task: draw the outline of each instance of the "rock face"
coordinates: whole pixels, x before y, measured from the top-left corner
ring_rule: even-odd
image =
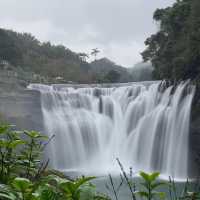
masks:
[[[190,150],[191,166],[193,173],[200,175],[200,90],[199,85],[196,85],[196,90],[195,95],[193,101],[192,111],[191,116],[190,137]]]
[[[1,65],[0,70],[0,121],[6,122],[10,124],[10,123],[17,126],[16,129],[23,129],[43,131],[43,126],[41,109],[40,100],[40,93],[36,91],[31,91],[26,89],[26,85],[28,85],[28,81],[24,79],[20,79],[15,71],[11,71],[4,69]]]
[[[190,139],[190,152],[191,164],[192,162],[191,167],[193,174],[200,174],[200,117],[195,118],[197,119],[192,120],[191,124]]]
[[[43,132],[44,128],[43,127],[43,122],[41,109],[40,98],[40,93],[36,91],[32,91],[24,89],[17,90],[13,91],[2,91],[2,87],[1,89],[0,98],[0,120],[6,122],[16,125],[17,130],[25,130],[23,129],[31,130],[35,130]]]

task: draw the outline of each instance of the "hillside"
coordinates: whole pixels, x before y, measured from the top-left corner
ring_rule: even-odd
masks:
[[[99,78],[101,78],[103,82],[109,82],[109,80],[106,80],[108,75],[109,75],[109,71],[110,73],[113,72],[114,74],[114,71],[118,73],[119,74],[117,80],[112,80],[115,82],[124,82],[131,81],[132,79],[132,77],[128,71],[127,68],[125,68],[116,64],[110,60],[106,58],[103,58],[98,60],[90,63],[91,66],[92,72],[97,74]]]
[[[125,68],[117,65],[111,61],[105,58],[89,63],[84,59],[80,53],[76,53],[62,45],[54,45],[49,42],[41,42],[34,37],[30,34],[26,33],[18,33],[10,30],[0,29],[0,64],[5,63],[9,65],[11,69],[20,74],[23,72],[23,75],[28,73],[27,80],[30,81],[50,83],[65,82],[89,83],[102,82],[126,82],[131,81],[131,77]],[[35,77],[40,77],[37,79],[33,78]]]
[[[25,71],[33,72],[40,75],[50,79],[57,77],[62,77],[69,82],[70,80],[77,81],[83,81],[88,79],[89,75],[88,71],[89,67],[88,63],[83,62],[79,56],[75,53],[65,47],[61,45],[53,45],[49,42],[42,43],[30,34],[24,33],[23,34],[14,32],[14,31],[0,29],[0,58],[9,62],[14,66],[19,67]]]
[[[136,81],[148,81],[153,80],[152,74],[153,70],[152,64],[149,62],[146,63],[142,62],[140,63],[138,63],[133,66],[133,67],[129,69],[129,73],[131,74],[133,80]]]

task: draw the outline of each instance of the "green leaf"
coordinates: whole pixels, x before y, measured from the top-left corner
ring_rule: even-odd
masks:
[[[111,200],[111,198],[110,198],[104,194],[96,194],[94,198],[94,200]]]
[[[75,183],[76,187],[77,188],[84,184],[85,183],[96,178],[97,177],[83,177],[77,180],[76,181]]]
[[[42,179],[46,182],[55,181],[57,185],[58,184],[59,185],[65,183],[72,182],[64,178],[62,178],[56,175],[49,175],[46,177]]]
[[[154,192],[153,191],[152,196],[156,196],[154,197],[159,196],[160,199],[164,199],[166,195],[165,194],[164,192]]]
[[[53,189],[52,187],[46,184],[46,185],[40,187],[40,191],[39,189],[38,193],[36,193],[40,200],[57,200],[57,194]]]
[[[9,142],[7,140],[3,139],[1,139],[0,142],[0,147],[5,148],[8,146]]]
[[[3,199],[14,200],[18,200],[17,197],[11,194],[7,194],[1,193],[1,190],[0,193],[0,197],[2,197]],[[0,199],[1,199],[2,198],[0,198]]]
[[[37,138],[48,139],[48,137],[43,135],[40,134],[42,133],[35,131],[24,131],[24,133],[28,136],[32,138],[39,139]]]
[[[1,125],[0,128],[0,134],[6,134],[10,127],[10,125]]]
[[[140,196],[140,197],[144,197],[148,198],[148,193],[144,191],[137,191],[133,193]]]
[[[23,178],[21,178],[17,177],[17,179],[16,177],[12,183],[13,186],[16,190],[24,192],[31,186],[32,186],[32,184],[29,179]]]
[[[25,142],[21,140],[14,140],[16,141],[11,141],[13,142],[9,143],[8,148],[15,148],[19,145],[25,144]]]
[[[17,193],[10,187],[6,185],[0,184],[0,197],[2,197],[8,199],[15,200],[19,200],[17,196]]]
[[[77,189],[78,188],[76,188],[74,183],[70,181],[65,181],[67,182],[63,182],[59,184],[59,188],[65,192],[67,194],[73,195]]]
[[[159,172],[155,172],[149,175],[149,177],[151,182],[155,181],[159,176],[161,174]]]
[[[80,194],[80,200],[83,200],[94,199],[94,198],[96,194],[96,187],[93,185],[89,184],[85,184],[85,185],[81,187]]]
[[[142,171],[141,170],[140,175],[145,181],[150,182],[150,175]]]

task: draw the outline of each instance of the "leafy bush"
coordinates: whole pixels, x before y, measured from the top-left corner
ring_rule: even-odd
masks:
[[[18,131],[12,130],[13,127],[9,125],[2,125],[0,128],[0,194],[0,200],[84,200],[88,199],[101,200],[108,200],[108,197],[97,193],[94,185],[88,182],[96,177],[81,177],[74,181],[66,179],[62,173],[54,173],[50,170],[46,170],[48,163],[42,162],[41,159],[44,150],[46,146],[54,136],[48,140],[46,136],[41,135],[41,133],[34,131]]]
[[[73,181],[61,178],[57,176],[51,176],[44,177],[36,182],[32,182],[28,179],[24,178],[15,178],[10,185],[1,185],[0,190],[0,197],[6,200],[89,200],[87,199],[96,200],[94,199],[103,200],[109,200],[109,198],[105,196],[96,193],[96,187],[87,181],[94,179],[96,177],[83,177]]]
[[[41,161],[41,155],[45,145],[44,141],[46,141],[48,137],[43,136],[39,133],[34,131],[18,131],[12,130],[13,127],[9,125],[0,126],[0,159],[1,163],[0,178],[0,183],[9,183],[13,179],[19,175],[22,177],[33,179],[39,172],[40,166],[42,165]]]

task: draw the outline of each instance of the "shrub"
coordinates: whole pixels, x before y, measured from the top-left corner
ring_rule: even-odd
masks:
[[[44,150],[46,146],[54,136],[48,140],[48,138],[40,133],[35,131],[18,131],[12,130],[13,127],[9,125],[2,125],[0,128],[0,181],[0,199],[3,200],[89,200],[87,199],[96,200],[106,200],[110,199],[107,196],[97,193],[94,185],[88,182],[96,177],[82,177],[75,180],[68,180],[61,172],[57,173],[51,173],[51,170],[46,170],[48,163],[41,162],[41,158]]]

